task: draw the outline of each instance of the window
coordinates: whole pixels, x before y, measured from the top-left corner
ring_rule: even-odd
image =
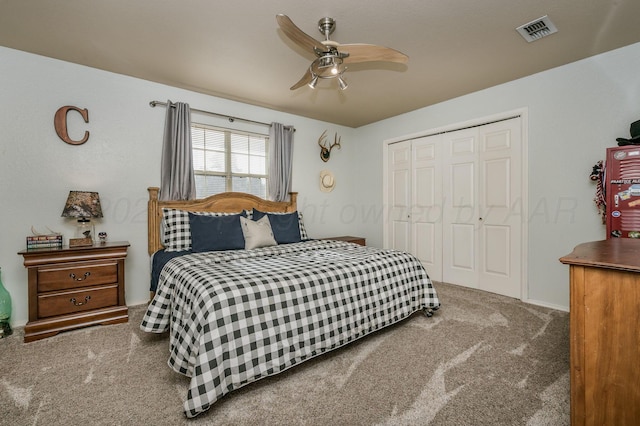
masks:
[[[268,176],[267,171],[267,150],[268,136],[206,126],[198,124],[192,124],[191,130],[194,168],[197,199],[228,191],[243,192],[266,198]]]

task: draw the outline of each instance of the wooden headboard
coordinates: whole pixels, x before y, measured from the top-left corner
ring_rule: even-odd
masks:
[[[162,209],[167,208],[185,210],[195,212],[238,212],[254,208],[264,212],[278,212],[289,213],[297,210],[297,192],[290,192],[290,202],[278,202],[266,200],[250,194],[237,192],[227,192],[200,199],[184,201],[162,201],[158,199],[159,187],[149,187],[148,216],[148,251],[150,255],[163,248],[160,232],[160,227],[162,220]]]

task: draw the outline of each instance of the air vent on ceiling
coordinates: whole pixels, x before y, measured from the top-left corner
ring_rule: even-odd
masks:
[[[558,31],[554,24],[553,24],[549,18],[546,15],[542,17],[523,25],[516,28],[517,31],[521,34],[523,38],[529,42],[535,41],[552,34]]]

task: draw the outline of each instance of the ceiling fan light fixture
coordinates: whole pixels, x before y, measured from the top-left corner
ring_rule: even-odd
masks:
[[[316,86],[318,81],[318,75],[314,74],[312,74],[312,78],[308,85],[311,89],[315,89]]]
[[[338,77],[338,81],[340,89],[343,90],[347,89],[348,85],[346,81],[345,81],[341,75],[339,76]]]
[[[312,52],[316,57],[305,74],[290,90],[295,90],[307,84],[311,88],[315,87],[318,79],[327,79],[338,78],[339,87],[343,90],[348,86],[342,75],[346,70],[345,59],[349,58],[347,63],[372,62],[378,61],[385,62],[392,62],[404,64],[408,63],[408,56],[396,50],[382,46],[363,44],[341,44],[328,38],[334,29],[336,24],[334,19],[329,17],[321,18],[317,27],[326,40],[320,41],[304,32],[293,23],[289,17],[283,14],[277,14],[276,19],[282,32],[299,47]]]

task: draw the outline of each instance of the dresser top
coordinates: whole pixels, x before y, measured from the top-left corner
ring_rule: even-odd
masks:
[[[127,241],[118,241],[116,242],[95,242],[91,245],[85,246],[78,246],[72,247],[66,246],[59,248],[48,248],[26,249],[19,251],[18,254],[22,255],[35,254],[49,252],[80,252],[93,250],[100,249],[108,249],[125,247],[129,247],[130,243]]]
[[[97,243],[90,246],[32,249],[23,250],[17,253],[24,257],[24,267],[35,267],[45,264],[85,261],[94,261],[102,259],[124,259],[127,254],[127,250],[130,245],[128,241],[122,241],[118,242],[113,242]]]
[[[612,238],[606,240],[583,243],[575,247],[572,253],[560,258],[560,262],[565,264],[596,267],[608,269],[614,269],[640,272],[640,239],[620,238]]]

